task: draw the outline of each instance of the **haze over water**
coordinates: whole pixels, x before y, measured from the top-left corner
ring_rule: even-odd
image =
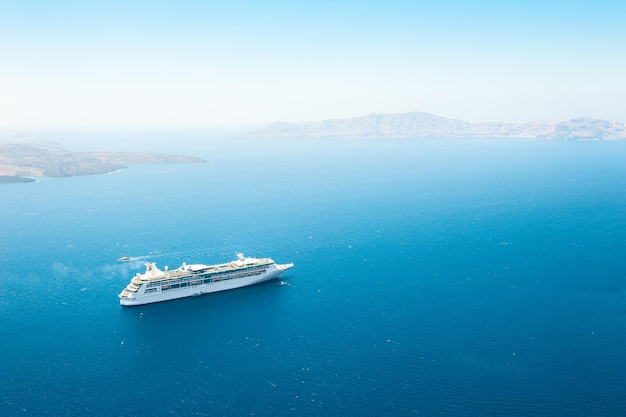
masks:
[[[0,364],[0,415],[369,415],[528,416],[535,415],[600,416],[622,415],[626,403],[622,392],[626,382],[626,324],[624,264],[626,257],[626,143],[553,143],[522,140],[352,141],[225,141],[188,145],[180,138],[181,153],[195,153],[211,164],[138,166],[108,175],[54,179],[0,187],[0,306],[2,357]],[[174,268],[185,262],[213,263],[232,260],[236,251],[296,264],[279,281],[227,292],[133,308],[122,308],[116,296],[135,273],[143,271],[143,258]],[[142,257],[140,262],[116,263],[119,256]]]
[[[379,114],[422,112],[468,121],[545,121],[589,117],[625,123],[626,1],[499,1],[226,1],[83,2],[25,0],[0,4],[0,141],[55,141],[77,151],[103,150],[176,153],[204,157],[208,164],[136,166],[107,175],[54,179],[0,186],[0,416],[293,416],[542,416],[618,416],[626,410],[626,321],[624,269],[626,250],[626,143],[554,143],[525,140],[231,140],[276,121],[305,122]],[[117,295],[148,260],[174,269],[183,262],[208,264],[233,260],[236,252],[296,265],[277,281],[228,292],[134,308],[121,308]],[[125,255],[137,261],[117,263]]]

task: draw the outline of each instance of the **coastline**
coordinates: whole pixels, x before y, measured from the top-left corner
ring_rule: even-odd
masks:
[[[132,165],[170,163],[207,163],[203,159],[187,156],[151,153],[127,152],[76,152],[68,150],[58,144],[42,143],[25,143],[0,143],[0,184],[13,183],[24,183],[37,181],[33,177],[66,177],[105,174],[125,169]]]
[[[0,184],[5,184],[24,183],[28,183],[35,182],[36,180],[32,178],[18,176],[8,175],[0,175]]]

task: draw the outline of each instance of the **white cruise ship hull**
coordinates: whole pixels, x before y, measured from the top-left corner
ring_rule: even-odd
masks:
[[[262,268],[257,268],[254,272],[250,272],[245,268],[241,270],[226,274],[223,278],[210,278],[211,282],[204,282],[209,281],[208,276],[199,275],[195,276],[187,276],[185,280],[189,283],[186,287],[174,288],[177,285],[156,285],[156,283],[150,288],[146,285],[141,285],[139,290],[134,293],[129,293],[125,291],[120,294],[120,304],[124,306],[133,306],[153,303],[206,294],[221,291],[239,288],[256,284],[278,278],[284,271],[292,267],[294,264],[272,264]]]

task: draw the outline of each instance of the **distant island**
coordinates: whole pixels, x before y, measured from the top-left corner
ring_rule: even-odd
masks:
[[[165,163],[202,163],[206,161],[198,158],[183,156],[147,153],[119,152],[73,152],[56,143],[44,142],[22,143],[6,143],[0,142],[0,183],[27,182],[34,181],[31,177],[63,177],[100,174],[107,173],[126,168],[131,165]]]
[[[521,122],[467,121],[447,118],[421,112],[411,112],[398,114],[372,114],[360,117],[344,119],[334,119],[315,122],[296,123],[282,122],[275,122],[261,129],[248,133],[247,138],[373,138],[383,139],[450,138],[494,137],[503,138],[528,138],[558,141],[596,141],[626,139],[625,123],[614,122],[588,117],[578,118],[566,121]]]

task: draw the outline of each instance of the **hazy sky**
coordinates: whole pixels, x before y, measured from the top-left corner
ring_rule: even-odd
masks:
[[[626,1],[418,1],[188,1],[0,1],[0,128],[18,130],[46,127],[143,127],[194,128],[259,127],[274,121],[305,121],[358,116],[370,113],[421,111],[468,120],[553,120],[588,115],[626,122]]]

